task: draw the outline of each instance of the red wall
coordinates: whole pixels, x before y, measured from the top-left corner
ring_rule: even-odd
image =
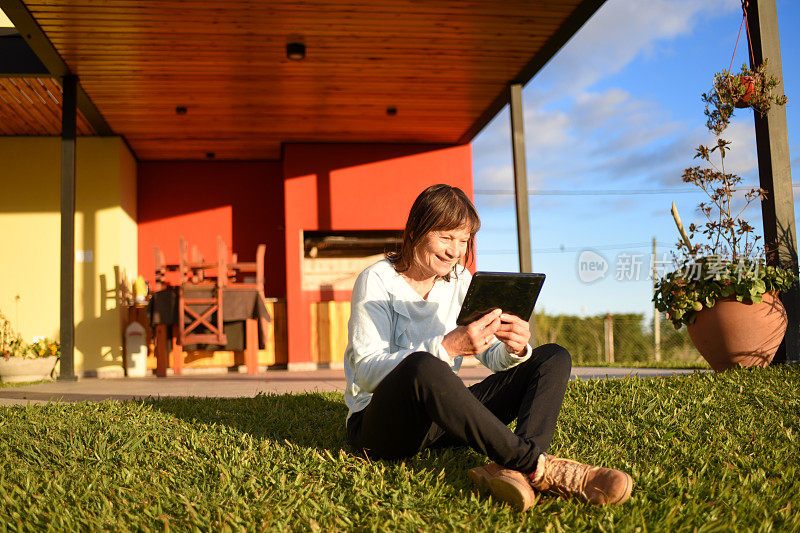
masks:
[[[266,243],[266,295],[270,297],[286,297],[284,218],[282,166],[280,162],[268,161],[229,162],[223,161],[144,161],[138,165],[138,272],[152,283],[154,275],[154,260],[153,247],[157,246],[164,252],[167,262],[174,263],[178,261],[179,239],[182,235],[190,245],[195,245],[207,259],[216,258],[216,236],[221,235],[228,246],[243,261],[253,261],[258,243]]]
[[[302,230],[403,229],[412,202],[425,187],[437,183],[447,183],[461,188],[472,198],[471,145],[445,147],[438,145],[322,144],[293,144],[284,146],[284,189],[286,212],[286,234],[287,312],[290,363],[311,362],[309,303],[320,299],[320,294],[306,293],[301,289]]]
[[[157,246],[165,253],[167,262],[177,262],[180,235],[198,247],[206,258],[216,257],[216,236],[220,234],[242,261],[252,261],[258,244],[267,243],[266,272],[266,296],[287,298],[289,364],[311,362],[309,303],[323,298],[349,299],[349,294],[323,294],[302,291],[302,232],[313,230],[402,230],[411,205],[423,188],[436,183],[447,183],[461,188],[471,197],[473,193],[470,144],[461,146],[382,144],[285,144],[282,162],[258,161],[232,162],[220,161],[176,162],[140,161],[138,172],[139,272],[152,283],[154,275],[153,247]]]

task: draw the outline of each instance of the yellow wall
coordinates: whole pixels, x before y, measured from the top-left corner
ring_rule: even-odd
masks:
[[[124,143],[117,137],[79,138],[76,151],[76,250],[92,251],[92,262],[76,263],[75,278],[76,300],[76,372],[82,373],[121,368],[120,319],[114,298],[114,266],[118,265],[135,277],[137,261],[136,192],[136,162]],[[57,337],[59,325],[60,173],[60,139],[47,137],[0,137],[0,301],[0,309],[12,322],[28,342],[35,336]]]

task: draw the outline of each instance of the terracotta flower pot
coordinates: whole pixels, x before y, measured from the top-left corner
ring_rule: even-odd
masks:
[[[785,334],[788,322],[786,311],[776,293],[772,292],[763,294],[763,302],[755,304],[739,302],[732,298],[720,300],[711,308],[705,308],[697,313],[697,321],[688,327],[688,333],[695,346],[715,371],[727,370],[740,365],[744,367],[758,366],[765,367],[771,362]]]
[[[737,78],[734,78],[732,83],[738,83],[739,87],[745,86],[744,92],[742,95],[733,105],[737,108],[746,108],[750,106],[750,100],[755,90],[755,80],[750,76],[741,76]]]
[[[44,379],[49,379],[58,359],[55,355],[46,357],[35,358],[11,357],[7,359],[0,357],[0,381],[5,382],[17,382],[36,381]]]

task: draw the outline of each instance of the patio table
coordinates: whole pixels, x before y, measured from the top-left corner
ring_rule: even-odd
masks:
[[[249,375],[257,372],[258,349],[267,343],[267,323],[272,321],[260,292],[254,289],[223,288],[223,323],[228,341],[226,345],[200,345],[180,346],[178,340],[179,296],[177,287],[169,287],[153,294],[147,309],[155,335],[156,376],[166,377],[168,363],[167,344],[171,345],[173,368],[175,374],[182,374],[184,349],[212,349],[245,350],[245,362]],[[192,288],[193,295],[203,298],[204,292],[211,298],[214,288]]]

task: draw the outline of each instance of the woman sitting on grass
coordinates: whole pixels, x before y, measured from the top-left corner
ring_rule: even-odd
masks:
[[[494,462],[469,471],[469,478],[481,488],[490,490],[494,497],[524,511],[534,502],[534,490],[576,496],[594,504],[618,504],[628,499],[632,485],[631,477],[620,471],[586,465],[547,455],[570,374],[572,358],[560,345],[550,344],[531,349],[529,322],[496,309],[465,327],[455,323],[472,276],[462,264],[473,259],[475,235],[481,225],[472,201],[458,188],[437,184],[423,191],[412,205],[399,251],[362,271],[353,288],[348,347],[345,354],[347,429],[349,444],[375,458],[396,459],[410,456],[430,446],[468,445]],[[474,357],[495,373],[468,389],[456,375],[464,357]],[[517,419],[515,433],[506,425]]]

